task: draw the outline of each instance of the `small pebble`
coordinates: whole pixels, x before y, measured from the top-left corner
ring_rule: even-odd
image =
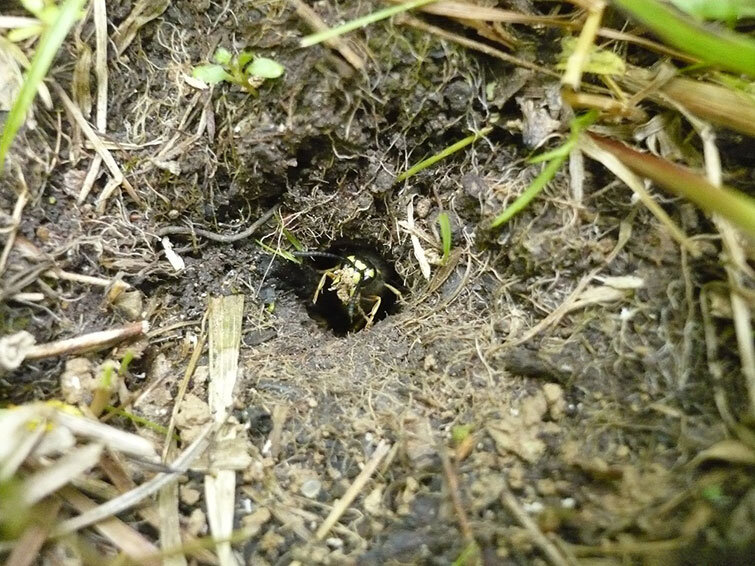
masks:
[[[300,492],[306,497],[312,499],[316,498],[320,492],[322,485],[320,481],[316,479],[311,479],[306,481],[302,484],[300,488]]]

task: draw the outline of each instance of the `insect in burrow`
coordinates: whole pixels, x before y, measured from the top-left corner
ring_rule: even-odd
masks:
[[[402,297],[400,290],[390,282],[393,272],[385,261],[376,254],[366,249],[346,247],[342,250],[294,252],[294,256],[310,258],[321,263],[321,276],[313,294],[312,303],[324,311],[324,316],[331,320],[331,326],[336,330],[335,326],[341,326],[344,332],[354,331],[371,327],[379,315],[385,313],[386,309]],[[346,322],[337,325],[333,324],[333,319],[344,318]]]

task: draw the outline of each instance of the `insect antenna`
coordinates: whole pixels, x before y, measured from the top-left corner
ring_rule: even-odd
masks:
[[[329,259],[341,262],[347,262],[346,258],[333,253],[318,251],[296,251],[291,253],[294,257],[299,257],[315,259],[319,258],[324,259]]]

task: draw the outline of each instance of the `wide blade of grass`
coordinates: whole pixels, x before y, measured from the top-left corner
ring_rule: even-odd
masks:
[[[8,115],[7,120],[0,139],[0,172],[3,171],[5,158],[14,138],[24,121],[27,113],[35,97],[40,84],[44,79],[59,49],[72,26],[80,17],[85,0],[66,0],[61,4],[57,18],[43,33],[21,89]]]
[[[718,28],[712,29],[695,20],[669,5],[656,0],[613,0],[614,4],[622,9],[669,44],[723,69],[755,76],[755,41],[744,35]]]
[[[389,7],[345,23],[334,28],[329,29],[304,37],[300,43],[300,47],[308,47],[328,40],[343,34],[368,25],[375,22],[388,18],[396,14],[417,8],[437,0],[414,0],[397,6]]]
[[[687,168],[650,154],[637,151],[619,142],[589,132],[590,138],[600,147],[609,152],[636,173],[650,179],[668,191],[691,201],[708,213],[716,213],[749,234],[755,237],[755,199],[734,189],[725,186],[717,187],[704,177]]]

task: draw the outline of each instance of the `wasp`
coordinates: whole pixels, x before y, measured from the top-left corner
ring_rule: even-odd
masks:
[[[335,330],[341,328],[346,332],[370,328],[380,314],[387,312],[389,307],[402,298],[401,291],[391,281],[394,276],[393,270],[379,255],[367,249],[346,247],[342,250],[336,249],[332,251],[308,251],[294,252],[295,256],[309,258],[319,263],[321,275],[311,301],[331,323],[331,327]]]

